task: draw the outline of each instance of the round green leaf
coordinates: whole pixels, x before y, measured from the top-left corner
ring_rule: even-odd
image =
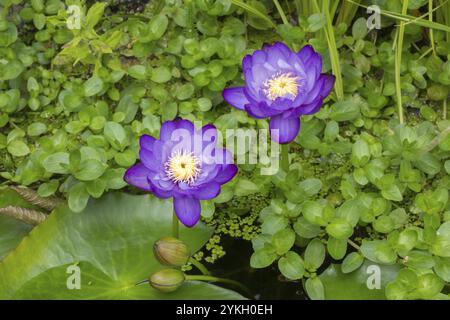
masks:
[[[104,84],[102,79],[101,78],[97,76],[93,76],[85,82],[83,87],[84,91],[84,94],[86,97],[90,97],[95,95],[101,92],[103,89]]]
[[[88,159],[86,160],[81,162],[80,165],[80,170],[77,171],[72,174],[79,180],[84,181],[90,181],[98,179],[105,171],[107,167],[107,165],[98,160],[94,159]]]
[[[86,206],[88,202],[89,199],[89,195],[86,189],[86,185],[83,183],[78,183],[72,187],[69,192],[68,197],[68,204],[70,209],[75,212],[79,212],[83,210]]]
[[[337,239],[345,239],[349,238],[352,234],[353,233],[353,229],[351,225],[345,220],[341,218],[335,218],[328,226],[327,224],[326,230],[331,236]]]
[[[289,228],[288,229],[284,229],[277,232],[272,236],[272,244],[274,245],[276,252],[278,255],[282,255],[289,251],[292,247],[294,245],[295,239],[295,234],[293,230]]]
[[[346,256],[342,263],[341,270],[343,274],[349,273],[357,269],[361,266],[364,261],[364,257],[360,254],[357,252],[353,252]]]
[[[315,237],[319,234],[321,230],[320,226],[313,224],[309,222],[303,217],[299,217],[293,226],[296,233],[300,236],[304,238],[310,239]]]
[[[9,142],[7,149],[10,154],[17,157],[20,157],[28,155],[30,153],[30,149],[29,148],[24,141],[20,140],[13,140],[10,144]]]
[[[66,152],[57,152],[45,158],[43,162],[43,167],[44,167],[46,171],[53,173],[61,174],[65,174],[69,172],[69,154]]]
[[[41,135],[47,131],[47,127],[46,124],[39,122],[35,122],[28,126],[27,130],[27,134],[30,136],[37,136]]]
[[[319,268],[321,266],[325,259],[325,252],[326,252],[324,244],[318,239],[316,238],[311,241],[306,248],[304,257],[305,259],[305,267],[309,270],[315,270]]]
[[[252,255],[250,259],[250,266],[253,268],[264,268],[269,266],[274,262],[277,257],[277,254],[271,250],[266,248],[262,248],[262,249],[255,251]]]
[[[313,277],[315,278],[310,278],[306,280],[305,285],[305,289],[307,293],[311,300],[323,300],[325,299],[325,295],[324,288],[323,284],[319,277]]]
[[[386,240],[372,240],[374,241],[363,240],[361,247],[361,251],[364,256],[368,259],[374,262],[384,264],[394,264],[397,258],[397,254],[391,246]]]
[[[345,255],[347,251],[347,239],[337,239],[333,237],[329,237],[328,241],[327,242],[327,249],[332,258],[338,260],[342,259]]]
[[[297,280],[302,278],[304,274],[304,266],[302,258],[296,252],[290,251],[285,254],[285,256],[280,258],[278,262],[278,267],[281,273],[287,278],[293,280]]]
[[[161,66],[154,69],[153,69],[151,77],[151,80],[157,83],[163,83],[168,82],[171,78],[172,77],[171,72],[169,68],[165,66]]]

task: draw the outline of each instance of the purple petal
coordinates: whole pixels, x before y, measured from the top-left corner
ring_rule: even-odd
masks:
[[[139,157],[143,165],[144,165],[151,171],[155,171],[159,170],[161,165],[161,161],[160,158],[156,158],[154,155],[153,151],[150,150],[145,148],[141,148],[139,152]]]
[[[296,137],[300,129],[300,119],[296,117],[287,118],[283,118],[282,114],[274,117],[272,117],[270,121],[271,139],[281,144],[285,144],[293,141]],[[278,132],[272,133],[272,130],[278,130]]]
[[[176,126],[174,121],[166,121],[161,125],[160,134],[160,140],[163,141],[167,141],[171,139],[172,132],[176,129]]]
[[[170,156],[172,152],[172,149],[173,143],[170,142],[170,140],[166,141],[158,140],[157,139],[153,145],[153,147],[152,154],[154,159],[158,161],[159,165],[163,165],[167,160]]]
[[[220,192],[220,184],[215,182],[210,182],[212,183],[207,183],[203,186],[195,190],[192,190],[192,194],[196,199],[203,200],[209,200],[214,198],[217,197]]]
[[[313,53],[309,60],[305,63],[306,83],[305,89],[308,91],[312,90],[316,85],[316,84],[320,77],[322,68],[322,59],[320,55],[316,53]]]
[[[177,130],[178,129],[185,129],[192,133],[194,133],[195,129],[194,125],[191,121],[183,119],[175,121],[174,122]]]
[[[207,124],[201,128],[202,139],[207,145],[212,142],[217,141],[217,131],[216,127],[212,124]]]
[[[290,69],[291,69],[291,67],[287,60],[285,55],[279,50],[271,50],[270,54],[268,54],[267,62],[274,68],[273,71],[278,72],[284,72]]]
[[[330,93],[333,88],[335,81],[335,76],[326,74],[321,74],[321,78],[324,78],[324,83],[321,89],[320,94],[323,98],[327,97]]]
[[[322,59],[320,55],[314,50],[312,46],[307,45],[301,49],[297,54],[297,55],[303,63],[307,76],[307,91],[311,90],[315,85],[316,80],[318,79],[321,73],[322,67]]]
[[[303,61],[304,64],[306,64],[309,59],[315,52],[312,46],[310,45],[305,45],[298,53],[299,58]]]
[[[279,110],[272,108],[271,108],[264,102],[260,102],[262,103],[254,104],[246,104],[245,109],[249,114],[251,116],[254,118],[260,119],[269,117],[274,116],[279,114],[284,110]]]
[[[161,127],[160,134],[160,141],[166,146],[168,142],[172,142],[175,144],[186,144],[191,147],[191,142],[192,138],[195,133],[195,128],[193,123],[189,120],[179,119],[181,120],[168,121],[164,122]],[[156,154],[155,150],[152,151]]]
[[[318,53],[314,52],[312,56],[310,58],[305,64],[308,68],[309,69],[313,68],[315,72],[316,76],[316,79],[321,74],[322,70],[322,59],[320,55]]]
[[[243,59],[243,68],[245,67],[245,68],[251,67],[258,64],[263,64],[266,62],[267,56],[266,52],[265,52],[262,50],[255,50],[252,55],[246,55],[252,59],[249,61],[245,61]],[[247,64],[248,63],[250,62],[251,61],[251,64]],[[246,65],[244,66],[244,62],[246,63]]]
[[[129,184],[145,191],[151,191],[151,188],[147,178],[149,174],[151,174],[150,170],[146,168],[143,164],[139,163],[129,168],[126,172],[124,176],[124,180]]]
[[[145,134],[141,136],[139,140],[139,144],[141,149],[145,149],[152,150],[153,148],[153,143],[157,140],[153,137]]]
[[[237,174],[238,170],[237,166],[233,164],[228,165],[224,166],[223,170],[216,176],[214,180],[219,183],[222,184],[226,183],[229,181]]]
[[[220,166],[215,164],[207,165],[202,164],[202,169],[200,173],[200,174],[192,186],[195,187],[200,186],[205,183],[207,183],[214,180],[214,179],[219,172],[220,170]]]
[[[318,77],[320,78],[316,81],[314,81],[315,83],[312,89],[312,90],[307,93],[307,96],[303,102],[303,104],[309,104],[315,101],[316,99],[321,97],[320,94],[321,91],[324,84],[324,82],[325,78],[321,77]]]
[[[165,192],[169,192],[173,190],[176,187],[172,180],[165,175],[165,173],[161,173],[159,174],[149,174],[148,179],[149,182],[152,186],[153,187]]]
[[[151,187],[151,192],[157,197],[162,199],[166,199],[171,197],[173,196],[173,192],[171,191],[166,191],[158,188],[154,186]]]
[[[270,109],[275,109],[281,111],[285,111],[295,106],[293,103],[294,103],[294,101],[288,98],[284,97],[277,97],[270,105]]]
[[[244,57],[242,64],[242,69],[243,73],[247,86],[247,94],[255,94],[254,86],[259,86],[260,82],[255,81],[257,80],[261,81],[261,77],[262,79],[265,75],[265,70],[263,66],[266,62],[267,57],[265,52],[261,50],[256,50],[252,55],[248,55]],[[264,76],[262,77],[257,76],[256,79],[253,75],[254,69],[261,70],[255,74],[257,75],[264,74]]]
[[[246,80],[247,90],[249,94],[254,94],[259,91],[259,90],[263,85],[265,81],[275,74],[278,71],[268,63],[262,64],[254,64],[246,76]]]
[[[241,110],[244,110],[245,105],[249,103],[249,102],[245,95],[243,87],[238,87],[234,88],[228,88],[223,91],[223,97],[227,103],[228,103],[234,107]]]
[[[301,106],[303,107],[298,108],[300,112],[301,115],[310,115],[315,113],[319,111],[323,103],[323,101],[322,97],[318,97],[318,98],[309,104],[305,105]]]
[[[278,52],[284,55],[285,58],[288,58],[291,52],[292,52],[289,47],[285,44],[281,42],[276,42],[272,45],[267,45],[263,47],[263,50],[270,55],[274,54],[274,53]]]
[[[173,200],[175,212],[180,221],[187,227],[192,227],[199,221],[200,217],[201,210],[200,201],[190,197],[183,196],[179,197],[175,197]]]
[[[253,59],[252,55],[245,55],[242,61],[242,68],[244,75],[247,70],[251,69],[252,65],[252,61]]]

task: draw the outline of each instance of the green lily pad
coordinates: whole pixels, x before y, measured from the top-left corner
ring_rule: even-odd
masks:
[[[341,271],[341,266],[336,264],[331,265],[319,276],[325,288],[325,300],[386,300],[385,288],[388,283],[394,280],[400,268],[396,265],[380,265],[367,260],[361,265],[361,267],[351,273],[345,274]],[[380,282],[379,283],[379,289],[376,284],[368,278],[378,276],[374,273],[378,273]]]
[[[125,277],[122,279],[116,279],[112,278],[91,264],[82,262],[81,263],[64,265],[50,269],[29,281],[18,291],[13,296],[14,299],[54,299],[62,300],[85,299],[119,300],[130,299],[136,300],[155,299],[161,300],[166,299],[207,299],[211,300],[216,299],[236,299],[241,297],[236,293],[223,288],[198,281],[190,281],[185,283],[176,291],[172,293],[162,293],[152,288],[147,284],[136,285],[134,281],[130,281]],[[75,275],[74,267],[78,268],[80,277],[79,290],[74,286],[73,275]]]
[[[150,196],[135,196],[124,194],[108,194],[100,199],[91,201],[84,210],[78,213],[73,212],[66,207],[57,208],[45,222],[35,228],[23,242],[0,263],[0,299],[155,299],[242,299],[241,295],[208,283],[194,282],[185,283],[178,291],[165,295],[146,285],[135,286],[140,280],[147,279],[149,275],[162,267],[153,256],[152,247],[155,240],[171,234],[172,206],[171,201],[163,201]],[[180,238],[187,243],[194,253],[208,240],[213,230],[199,223],[194,229],[180,227]],[[68,281],[78,267],[80,277],[81,289],[71,289]]]

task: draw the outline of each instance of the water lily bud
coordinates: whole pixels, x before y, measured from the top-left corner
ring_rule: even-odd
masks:
[[[149,281],[150,285],[154,288],[162,292],[168,293],[176,290],[182,285],[185,280],[185,276],[183,272],[179,270],[175,269],[163,269],[151,275]]]
[[[176,238],[172,237],[163,237],[155,242],[153,247],[155,256],[161,264],[172,266],[182,266],[188,262],[190,255],[189,249],[186,244],[182,241]]]

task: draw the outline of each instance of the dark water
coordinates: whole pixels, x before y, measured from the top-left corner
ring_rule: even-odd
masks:
[[[269,267],[262,269],[252,269],[249,264],[250,257],[253,252],[251,242],[223,236],[221,242],[227,254],[213,264],[206,264],[207,268],[210,269],[213,275],[234,280],[239,282],[248,287],[252,295],[251,297],[242,292],[240,293],[251,299],[280,299],[303,300],[307,299],[302,287],[301,281],[286,281],[280,275],[276,263]],[[237,290],[233,286],[221,285],[233,290]]]

